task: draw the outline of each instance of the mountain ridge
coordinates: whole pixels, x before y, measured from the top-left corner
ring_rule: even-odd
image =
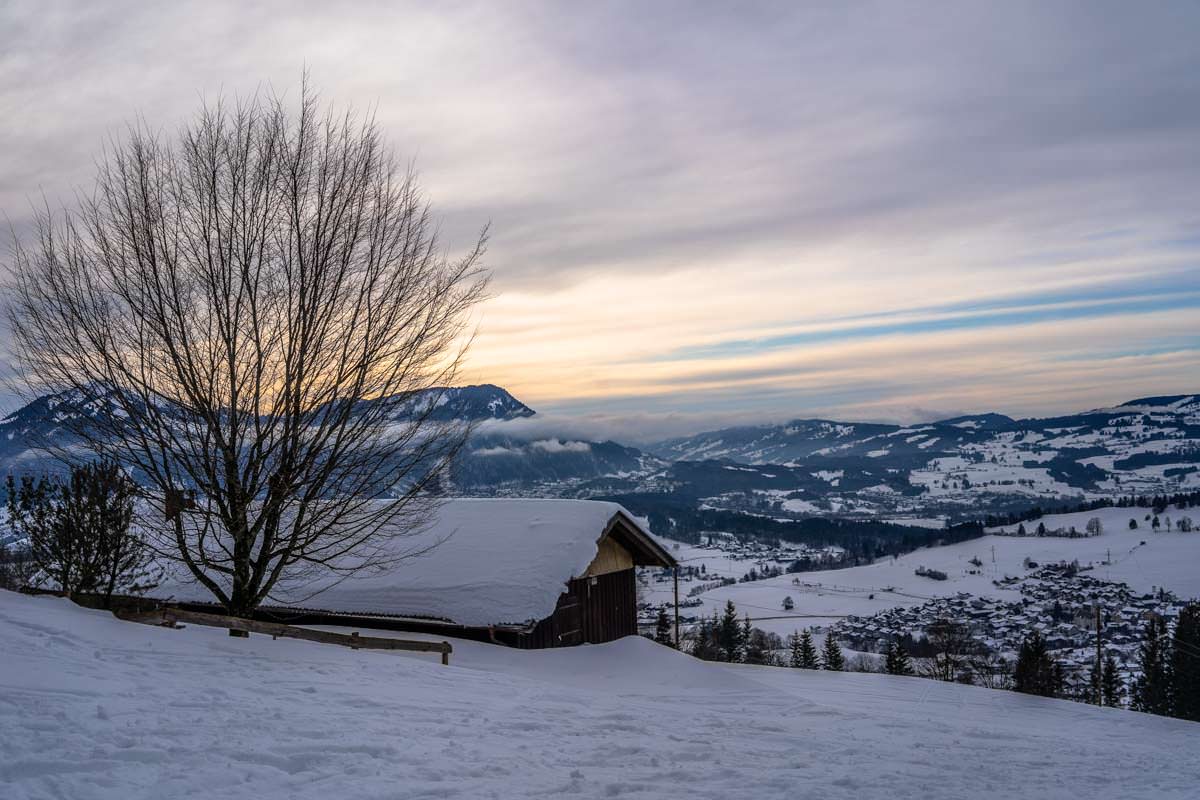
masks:
[[[508,425],[536,416],[536,411],[493,383],[461,387],[443,387],[414,397],[397,410],[397,419],[423,412],[434,418],[490,422],[476,430],[443,488],[451,494],[479,495],[637,498],[638,507],[712,509],[779,521],[819,516],[865,519],[919,519],[926,525],[1070,504],[1133,494],[1160,494],[1200,490],[1200,395],[1191,394],[1136,398],[1116,406],[1054,417],[1017,419],[994,412],[961,415],[915,425],[799,418],[786,423],[728,427],[638,447],[611,440],[591,441],[548,426]],[[59,446],[71,444],[61,415],[73,412],[56,397],[41,397],[0,421],[0,470],[30,472],[46,467],[33,446],[36,438],[56,439]],[[102,402],[86,413],[115,413]]]

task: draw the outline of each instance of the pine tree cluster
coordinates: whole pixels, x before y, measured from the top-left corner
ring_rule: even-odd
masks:
[[[1132,686],[1131,705],[1135,710],[1200,722],[1200,603],[1193,602],[1183,608],[1173,628],[1157,614],[1148,620],[1145,634],[1139,653],[1140,674]]]
[[[802,633],[793,633],[789,638],[789,667],[803,669],[819,669],[820,666],[816,649],[810,632],[806,630]]]
[[[724,612],[709,619],[702,619],[690,634],[692,655],[703,660],[776,666],[783,666],[775,652],[782,648],[782,643],[777,635],[754,628],[748,615],[740,620],[735,606],[732,601],[727,601]]]

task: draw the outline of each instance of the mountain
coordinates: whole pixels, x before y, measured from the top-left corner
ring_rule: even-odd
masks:
[[[466,421],[507,420],[532,417],[535,411],[519,401],[503,388],[490,384],[481,384],[462,387],[438,387],[421,392],[403,403],[394,417],[399,421],[411,418],[433,406],[430,418],[443,421],[458,419]]]
[[[659,442],[647,448],[656,456],[674,462],[702,459],[735,470],[737,464],[755,468],[728,480],[730,490],[709,503],[767,512],[889,514],[950,517],[1126,495],[1194,491],[1200,488],[1200,395],[1178,395],[1133,399],[1118,406],[1044,419],[1015,419],[995,413],[962,416],[911,426],[798,419],[781,425],[727,428]],[[778,485],[780,474],[788,474],[789,491]],[[820,478],[824,485],[813,488],[811,478]]]
[[[79,392],[69,391],[38,397],[0,421],[0,467],[4,472],[45,471],[54,469],[54,461],[45,454],[43,447],[68,448],[80,443],[72,431],[87,423],[89,418],[120,417],[124,414],[115,401],[103,396],[99,399],[85,402]],[[502,388],[489,384],[458,387],[437,387],[415,393],[397,405],[391,419],[401,423],[424,413],[434,421],[460,420],[469,422],[502,421],[531,417],[535,412]]]
[[[423,412],[435,418],[487,422],[473,436],[444,488],[459,495],[618,496],[643,511],[669,517],[682,509],[735,513],[763,520],[762,526],[820,516],[867,520],[892,520],[932,527],[994,513],[1023,512],[1033,507],[1056,508],[1125,495],[1200,491],[1200,395],[1137,398],[1113,407],[1042,419],[1016,419],[997,413],[969,414],[912,426],[799,418],[782,425],[731,427],[668,440],[641,449],[614,441],[589,441],[520,424],[536,413],[499,386],[485,385],[435,389],[406,399],[394,416],[397,422]],[[66,395],[39,398],[0,422],[0,472],[42,471],[53,465],[33,447],[41,439],[66,447],[73,443],[66,425],[73,415],[119,415],[113,403],[102,401],[83,407]]]

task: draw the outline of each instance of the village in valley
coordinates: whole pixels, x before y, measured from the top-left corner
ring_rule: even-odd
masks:
[[[932,599],[919,606],[900,607],[865,617],[850,615],[826,631],[851,651],[882,654],[890,643],[898,642],[918,654],[930,652],[929,635],[940,625],[956,625],[972,643],[962,652],[964,679],[981,661],[995,671],[1011,670],[1022,643],[1031,631],[1037,631],[1065,671],[1065,690],[1068,695],[1086,698],[1091,690],[1091,674],[1099,654],[1113,654],[1120,667],[1123,683],[1129,684],[1135,676],[1139,650],[1147,620],[1154,615],[1173,621],[1186,603],[1165,590],[1149,594],[1134,594],[1126,584],[1094,579],[1076,563],[1041,566],[1022,577],[1012,577],[997,582],[998,588],[1013,592],[1012,600],[958,593],[954,596]],[[989,681],[995,678],[995,673],[978,676]]]
[[[1018,653],[1030,632],[1036,632],[1062,671],[1062,694],[1090,702],[1097,660],[1111,660],[1118,684],[1126,688],[1136,683],[1147,624],[1153,617],[1171,624],[1200,588],[1189,567],[1200,554],[1200,538],[1193,523],[1195,495],[1172,505],[1122,503],[1064,515],[1037,517],[991,528],[987,537],[944,548],[920,551],[861,568],[821,571],[821,562],[838,558],[837,549],[816,550],[775,541],[748,541],[726,534],[705,534],[698,545],[672,544],[681,563],[679,583],[681,618],[692,627],[719,612],[729,601],[779,649],[767,661],[785,664],[788,634],[809,629],[818,639],[831,638],[846,652],[851,668],[880,672],[889,647],[902,647],[917,661],[936,657],[949,630],[955,637],[956,679],[988,686],[1011,686]],[[657,614],[672,607],[672,575],[665,571],[644,571],[640,578],[639,623],[643,631],[653,631]]]

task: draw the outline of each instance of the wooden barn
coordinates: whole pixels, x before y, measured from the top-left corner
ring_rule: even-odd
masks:
[[[486,498],[449,499],[439,506],[427,528],[415,536],[398,537],[392,545],[397,555],[415,554],[378,573],[316,585],[279,586],[260,616],[303,624],[324,624],[411,631],[500,643],[521,648],[542,648],[605,642],[638,633],[636,567],[676,568],[676,560],[623,508],[616,503],[582,500]],[[204,599],[184,586],[172,586],[171,595],[178,600]]]
[[[553,613],[529,629],[516,633],[514,645],[529,648],[568,646],[583,643],[600,643],[638,633],[637,616],[636,567],[676,568],[676,560],[619,506],[597,541],[597,553],[582,574],[567,581],[565,591],[559,596]]]

